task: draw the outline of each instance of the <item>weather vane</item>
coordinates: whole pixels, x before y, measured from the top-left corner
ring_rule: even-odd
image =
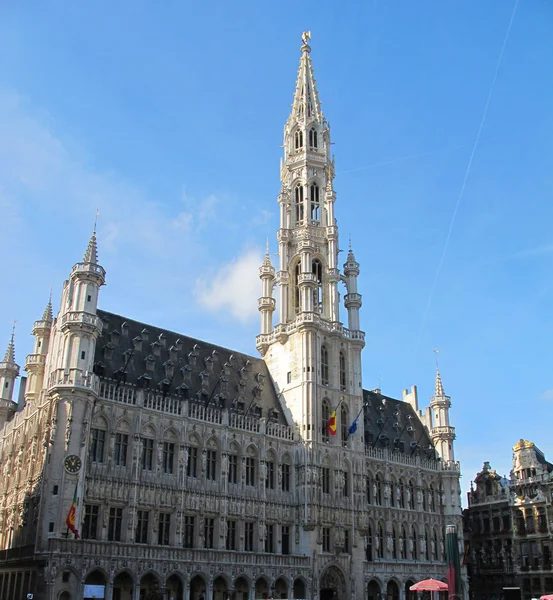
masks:
[[[438,355],[439,353],[439,349],[437,348],[436,348],[434,350],[435,355],[436,367],[437,371],[439,367]]]
[[[310,31],[306,31],[302,33],[302,41],[304,45],[307,45],[309,40],[311,39],[311,35]]]
[[[94,230],[93,228],[94,233],[96,233],[97,223],[98,217],[100,213],[99,214],[99,209],[96,209],[94,225]]]

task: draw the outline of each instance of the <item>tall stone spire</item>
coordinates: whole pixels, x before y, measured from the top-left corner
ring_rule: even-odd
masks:
[[[16,379],[19,376],[20,368],[15,361],[15,347],[14,340],[15,322],[14,324],[10,341],[8,345],[3,359],[0,363],[0,406],[1,410],[0,419],[0,428],[8,418],[8,413],[15,410],[15,403],[13,403],[13,393]]]
[[[298,74],[292,107],[291,118],[313,118],[319,121],[323,121],[323,116],[317,90],[310,56],[311,48],[308,43],[311,37],[310,32],[304,32],[302,36],[301,56],[299,65]]]

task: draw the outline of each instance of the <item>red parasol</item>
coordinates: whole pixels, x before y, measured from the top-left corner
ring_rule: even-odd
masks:
[[[428,579],[419,582],[415,584],[410,587],[410,591],[428,591],[433,592],[448,591],[448,584],[441,581],[436,580],[432,579]]]
[[[547,594],[549,595],[544,595],[540,597],[540,600],[553,600],[553,594]]]

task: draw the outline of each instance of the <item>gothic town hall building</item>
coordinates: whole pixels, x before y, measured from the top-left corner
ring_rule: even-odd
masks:
[[[260,268],[261,292],[258,302],[262,328],[255,342],[260,356],[249,356],[98,308],[106,273],[98,258],[96,237],[93,233],[82,261],[75,263],[62,287],[60,310],[54,318],[51,302],[33,326],[34,350],[26,359],[19,406],[12,391],[21,368],[16,363],[13,336],[0,367],[0,598],[18,600],[29,593],[41,600],[74,600],[91,597],[119,600],[251,600],[259,598],[402,600],[410,597],[409,586],[426,577],[445,578],[445,525],[456,524],[461,533],[460,468],[454,457],[455,431],[449,420],[450,401],[436,372],[435,392],[426,411],[419,410],[416,387],[404,391],[401,401],[362,387],[361,354],[366,341],[360,319],[362,300],[356,283],[361,270],[352,250],[340,266],[329,124],[321,111],[307,40],[304,36],[292,110],[284,129],[284,156],[280,170],[278,266],[267,255]],[[75,500],[77,539],[65,521]],[[347,327],[340,319],[339,283],[345,285],[344,303]],[[278,322],[273,318],[278,296]]]

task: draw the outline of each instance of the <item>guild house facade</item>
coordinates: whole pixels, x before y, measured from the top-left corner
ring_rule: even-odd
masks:
[[[260,356],[249,356],[98,308],[106,273],[98,258],[96,237],[93,233],[82,261],[75,263],[62,289],[60,309],[54,318],[50,302],[34,327],[35,347],[26,360],[20,406],[13,401],[13,387],[20,370],[15,359],[13,337],[0,368],[0,460],[3,473],[0,498],[0,598],[15,600],[28,593],[45,600],[74,600],[94,596],[111,600],[241,600],[276,598],[398,600],[406,598],[410,584],[427,577],[445,578],[444,526],[461,523],[459,464],[454,457],[455,432],[449,421],[450,401],[436,372],[435,392],[426,411],[419,411],[416,388],[404,391],[401,401],[362,387],[361,354],[366,341],[360,322],[361,297],[356,286],[360,270],[352,249],[340,266],[330,127],[321,110],[310,58],[309,36],[304,34],[292,111],[284,128],[284,157],[280,170],[278,265],[272,265],[268,252],[260,268],[261,292],[258,302],[262,329],[255,342]],[[341,322],[339,288],[345,286],[344,305],[347,325]],[[278,294],[278,322],[273,318]]]
[[[466,558],[471,594],[474,600],[500,600],[505,597],[504,587],[520,588],[521,599],[528,600],[553,593],[553,570],[552,561],[553,539],[553,466],[533,442],[521,439],[513,448],[513,461],[510,479],[499,476],[486,461],[482,470],[477,474],[468,494],[468,507],[464,512],[464,525],[467,544]]]

